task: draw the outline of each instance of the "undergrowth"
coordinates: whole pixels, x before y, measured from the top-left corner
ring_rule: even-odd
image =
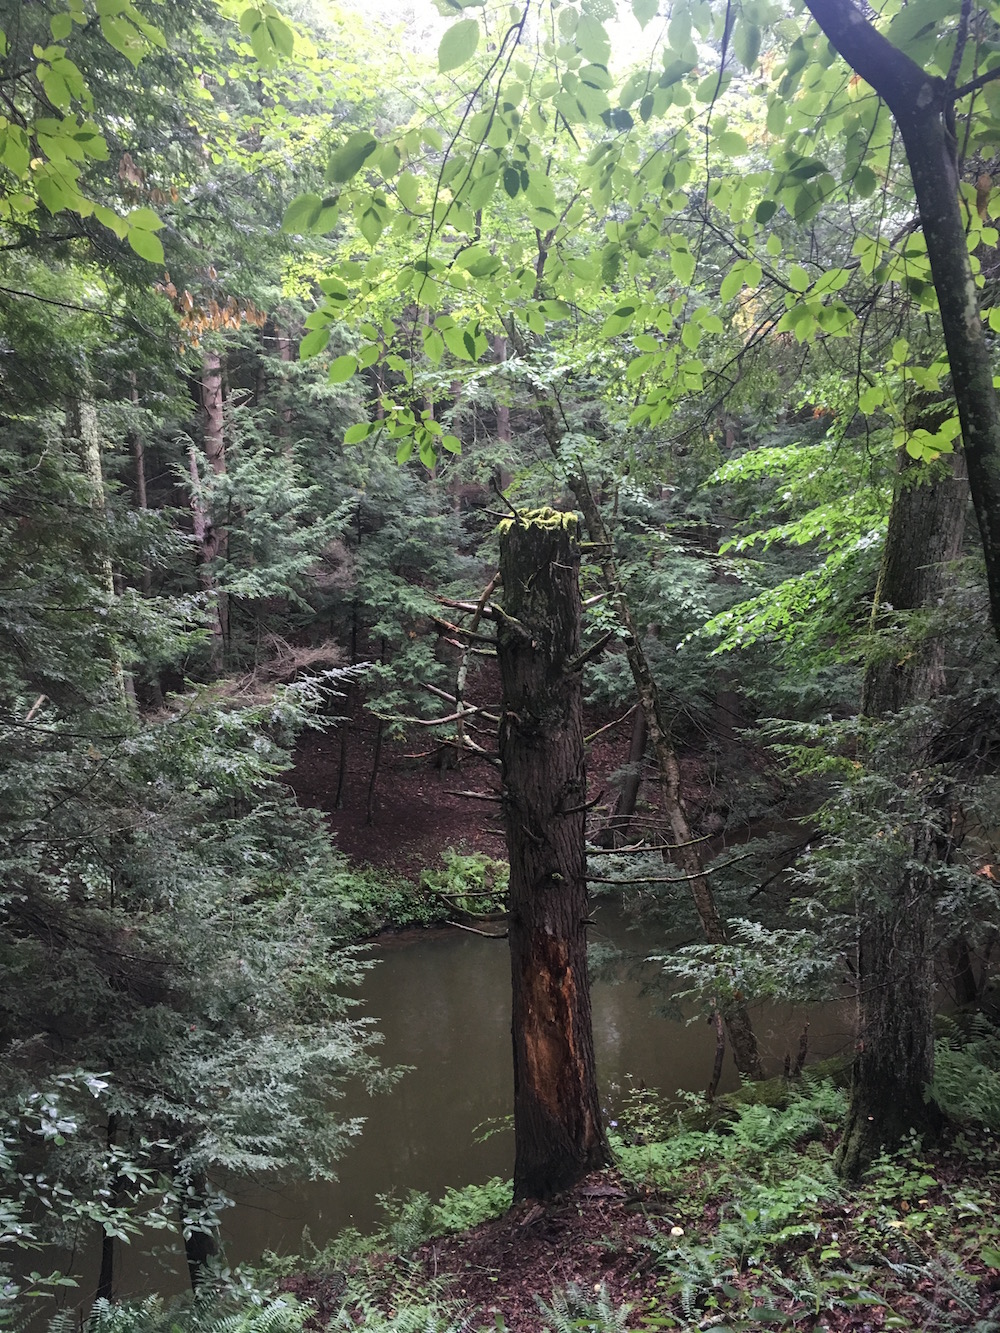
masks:
[[[919,1330],[923,1333],[1000,1333],[1000,1167],[992,1134],[969,1118],[966,1130],[932,1152],[914,1136],[896,1153],[879,1158],[860,1184],[848,1187],[836,1178],[832,1163],[845,1094],[828,1082],[803,1082],[786,1106],[746,1105],[711,1128],[690,1128],[646,1093],[623,1100],[614,1137],[619,1175],[631,1191],[631,1218],[638,1206],[643,1224],[625,1234],[611,1212],[603,1212],[609,1233],[584,1240],[604,1256],[598,1278],[537,1292],[537,1325],[549,1333],[623,1333],[627,1330],[738,1333],[750,1330]],[[385,1221],[373,1237],[350,1231],[308,1259],[274,1262],[272,1273],[337,1274],[330,1329],[363,1328],[378,1333],[522,1333],[521,1325],[505,1315],[502,1279],[491,1302],[500,1313],[488,1317],[464,1296],[460,1279],[429,1271],[423,1241],[498,1217],[510,1206],[510,1184],[497,1180],[449,1192],[436,1203],[420,1192],[382,1199]],[[302,1333],[309,1308],[290,1300],[244,1296],[243,1301],[166,1308],[154,1301],[131,1307],[98,1307],[86,1333]],[[655,1124],[668,1131],[662,1140],[638,1142]]]

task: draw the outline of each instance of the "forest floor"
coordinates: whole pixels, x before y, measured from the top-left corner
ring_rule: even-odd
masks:
[[[899,1329],[939,1333],[994,1333],[1000,1326],[1000,1169],[989,1136],[969,1136],[925,1153],[914,1143],[895,1158],[881,1160],[860,1185],[849,1188],[838,1182],[832,1168],[837,1092],[820,1084],[785,1110],[748,1107],[722,1132],[681,1132],[666,1142],[618,1147],[618,1167],[590,1177],[549,1205],[525,1202],[460,1234],[436,1237],[402,1253],[389,1250],[357,1258],[338,1272],[315,1270],[283,1284],[315,1309],[311,1326],[321,1329],[336,1314],[339,1327],[381,1327],[376,1312],[390,1319],[406,1310],[413,1320],[390,1326],[458,1333],[497,1329],[517,1333],[675,1329],[690,1333],[791,1329],[851,1333]]]
[[[338,847],[353,861],[418,879],[421,870],[438,864],[440,853],[447,848],[502,857],[505,853],[498,799],[498,769],[480,756],[465,754],[460,767],[451,767],[455,752],[444,743],[453,729],[412,728],[406,739],[382,738],[374,787],[372,781],[377,745],[377,723],[356,693],[342,705],[349,717],[324,731],[307,731],[299,741],[288,781],[302,804],[323,810]],[[729,721],[708,709],[704,720],[708,744],[701,750],[680,751],[686,801],[697,833],[715,833],[724,821],[727,808],[726,773],[743,783],[767,769],[766,757],[740,744]],[[615,712],[586,708],[588,800],[596,802],[592,823],[596,826],[612,809],[618,790],[616,775],[628,761],[633,711]],[[656,776],[646,763],[634,827],[657,841],[658,803]],[[488,664],[470,679],[468,702],[495,711],[501,694],[495,664]],[[475,740],[495,754],[495,740],[488,722]]]

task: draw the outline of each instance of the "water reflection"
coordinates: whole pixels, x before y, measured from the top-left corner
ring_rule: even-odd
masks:
[[[224,1237],[229,1263],[255,1261],[266,1248],[282,1253],[301,1252],[303,1227],[320,1247],[347,1225],[367,1230],[381,1219],[377,1195],[418,1189],[437,1197],[447,1188],[511,1173],[513,1150],[509,1127],[483,1140],[477,1130],[508,1115],[512,1097],[509,960],[506,945],[457,930],[387,938],[374,947],[382,964],[369,973],[363,985],[364,1011],[375,1016],[384,1035],[383,1058],[387,1064],[412,1066],[390,1094],[373,1097],[356,1088],[338,1106],[338,1112],[367,1117],[364,1130],[340,1165],[338,1182],[305,1182],[279,1188],[266,1183],[234,1190],[238,1205],[225,1216]],[[593,1004],[597,1067],[605,1100],[611,1084],[623,1084],[627,1075],[665,1093],[704,1089],[710,1076],[715,1050],[715,1031],[702,1021],[687,1025],[655,1016],[655,999],[642,994],[641,978],[622,968],[622,984],[594,983]],[[811,1018],[810,1055],[823,1056],[843,1049],[848,1041],[846,1012],[836,1005],[811,1010],[771,1007],[754,1015],[768,1072],[778,1072],[786,1050],[794,1054],[805,1017]],[[184,1286],[180,1263],[169,1280],[157,1265],[128,1250],[123,1254],[121,1294]],[[641,956],[664,942],[630,930],[613,908],[602,905],[595,933]],[[728,1057],[721,1091],[737,1085],[735,1070]]]

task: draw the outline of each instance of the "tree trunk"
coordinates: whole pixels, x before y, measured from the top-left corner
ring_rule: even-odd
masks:
[[[497,644],[503,696],[499,743],[503,777],[503,804],[510,868],[510,946],[513,998],[515,1199],[551,1197],[611,1160],[601,1121],[596,1082],[586,948],[585,779],[581,671],[574,664],[580,640],[579,552],[575,517],[544,510],[502,524],[500,561],[505,611],[498,624]]]
[[[228,545],[228,534],[224,525],[215,521],[204,494],[196,450],[193,444],[189,449],[189,461],[192,484],[192,505],[195,538],[199,548],[199,577],[203,589],[209,596],[211,623],[211,661],[213,670],[219,674],[223,669],[228,628],[228,608],[226,594],[219,587],[210,566],[217,559],[225,557]],[[205,350],[202,359],[202,375],[198,390],[202,419],[202,432],[204,455],[215,477],[225,476],[226,471],[223,379],[222,362],[218,353]]]
[[[102,1227],[101,1232],[101,1260],[95,1299],[112,1301],[114,1293],[114,1274],[115,1238]],[[115,1147],[117,1131],[117,1116],[111,1115],[107,1119],[106,1140],[109,1151]],[[110,1186],[110,1203],[118,1204],[120,1179],[116,1176]]]
[[[895,1147],[908,1130],[934,1131],[939,1119],[924,1094],[933,1074],[933,958],[936,870],[948,853],[949,815],[942,797],[937,820],[932,812],[895,836],[890,829],[886,847],[895,842],[900,850],[879,882],[858,897],[858,1036],[848,1117],[838,1159],[842,1174],[856,1178],[884,1147]],[[961,455],[954,455],[947,478],[931,483],[924,469],[901,453],[900,472],[889,523],[877,597],[899,612],[938,606],[948,588],[947,564],[958,556],[963,535],[967,493]],[[944,649],[940,638],[926,636],[903,656],[881,654],[870,663],[865,678],[861,712],[874,720],[932,699],[944,684]],[[893,769],[919,773],[924,766],[927,734],[907,738],[908,755],[892,757]]]
[[[640,706],[634,706],[633,724],[626,770],[613,812],[606,825],[595,838],[595,844],[605,848],[620,847],[627,838],[636,807],[642,778],[642,766],[648,738],[648,729],[645,712]]]
[[[188,1208],[181,1207],[181,1224],[186,1259],[192,1290],[197,1294],[199,1286],[204,1276],[204,1269],[207,1262],[219,1253],[217,1236],[213,1230],[205,1230],[201,1218],[208,1195],[208,1182],[202,1175],[190,1180],[186,1196],[189,1202]]]
[[[972,271],[961,208],[954,117],[955,88],[926,72],[868,23],[851,0],[806,0],[807,5],[835,49],[888,105],[898,125],[906,152],[938,302],[962,433],[969,482],[984,552],[994,633],[1000,638],[1000,405],[993,382],[993,366],[980,313],[978,291]]]
[[[498,399],[496,406],[496,428],[497,440],[502,443],[511,443],[511,433],[510,406]],[[492,349],[495,361],[500,364],[504,363],[507,359],[507,338],[502,334],[495,334],[492,339]],[[505,480],[501,479],[501,489],[505,489],[510,483],[510,474],[508,473]]]
[[[90,486],[90,501],[94,511],[107,518],[107,506],[101,452],[101,438],[96,407],[89,391],[89,378],[84,372],[82,390],[66,405],[65,428],[67,436],[77,445],[82,469]],[[112,687],[117,701],[125,708],[134,697],[130,689],[131,683],[124,670],[118,646],[109,636],[108,643]],[[110,605],[116,601],[118,594],[111,557],[106,548],[98,557],[97,575]]]

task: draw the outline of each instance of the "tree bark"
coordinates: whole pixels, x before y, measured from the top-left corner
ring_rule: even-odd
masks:
[[[101,437],[96,407],[90,393],[89,378],[85,371],[80,392],[67,403],[65,415],[65,428],[67,436],[76,443],[83,472],[90,486],[90,503],[95,512],[107,519],[107,505],[101,451]],[[117,644],[109,636],[108,645],[112,687],[118,703],[127,708],[134,699],[130,680],[126,675]],[[111,557],[107,548],[98,555],[96,573],[111,606],[117,598],[118,592]]]
[[[542,509],[501,525],[500,562],[505,611],[497,626],[497,646],[503,693],[499,743],[503,780],[503,807],[510,864],[510,925],[515,1146],[514,1199],[548,1199],[611,1160],[601,1120],[596,1081],[586,949],[587,904],[585,842],[586,794],[581,670],[574,664],[580,641],[579,551],[575,516]]]
[[[214,574],[210,567],[215,560],[225,557],[228,545],[228,534],[224,524],[216,522],[204,495],[196,450],[194,444],[189,448],[194,534],[199,550],[199,577],[203,589],[209,596],[211,612],[211,660],[213,671],[222,672],[228,635],[228,607],[226,593],[219,588]],[[202,359],[202,377],[197,389],[202,418],[202,435],[204,454],[213,474],[218,478],[226,474],[223,374],[222,360],[218,353],[205,350]]]
[[[867,22],[851,0],[806,0],[808,7],[833,46],[849,64],[885,100],[898,125],[907,156],[938,302],[962,433],[969,481],[984,553],[994,634],[1000,639],[1000,406],[993,383],[993,367],[980,313],[978,291],[971,266],[961,208],[954,117],[955,88],[946,81],[928,74]]]
[[[511,431],[510,408],[508,404],[497,399],[496,408],[496,422],[497,440],[502,443],[510,443],[512,438]],[[494,334],[492,340],[492,349],[495,362],[502,364],[507,360],[507,338],[502,334]],[[507,480],[501,480],[501,489],[505,489],[510,483],[510,478],[508,473]]]
[[[635,706],[632,731],[626,772],[612,813],[605,827],[600,830],[594,841],[596,845],[606,848],[621,846],[628,836],[632,818],[635,813],[642,776],[642,766],[648,738],[648,729],[645,712],[641,707]]]
[[[100,1236],[101,1252],[100,1266],[95,1298],[101,1300],[112,1301],[114,1297],[115,1238],[102,1227]],[[106,1140],[109,1151],[114,1148],[117,1135],[117,1116],[109,1115],[106,1127]],[[116,1176],[111,1183],[110,1192],[110,1201],[116,1205],[119,1200],[120,1179]]]
[[[199,1223],[208,1195],[208,1182],[204,1176],[197,1176],[190,1181],[186,1196],[191,1205],[186,1209],[182,1202],[180,1219],[186,1259],[192,1290],[197,1294],[207,1262],[219,1254],[218,1238],[214,1230],[203,1230]]]
[[[950,818],[942,797],[936,819],[933,811],[897,835],[890,830],[885,844],[899,847],[880,880],[858,896],[857,1043],[848,1116],[839,1156],[841,1173],[857,1177],[884,1147],[895,1147],[909,1130],[934,1131],[939,1119],[924,1095],[933,1075],[933,962],[936,871],[948,854]],[[959,556],[968,494],[961,455],[954,455],[944,480],[930,481],[925,468],[901,454],[900,472],[890,516],[877,597],[897,611],[928,609],[940,603],[948,589],[948,563]],[[940,638],[926,634],[902,655],[881,653],[869,664],[864,683],[861,712],[874,721],[933,698],[944,685],[944,646]],[[920,772],[925,764],[926,733],[907,737],[908,755],[891,760],[895,770]]]

